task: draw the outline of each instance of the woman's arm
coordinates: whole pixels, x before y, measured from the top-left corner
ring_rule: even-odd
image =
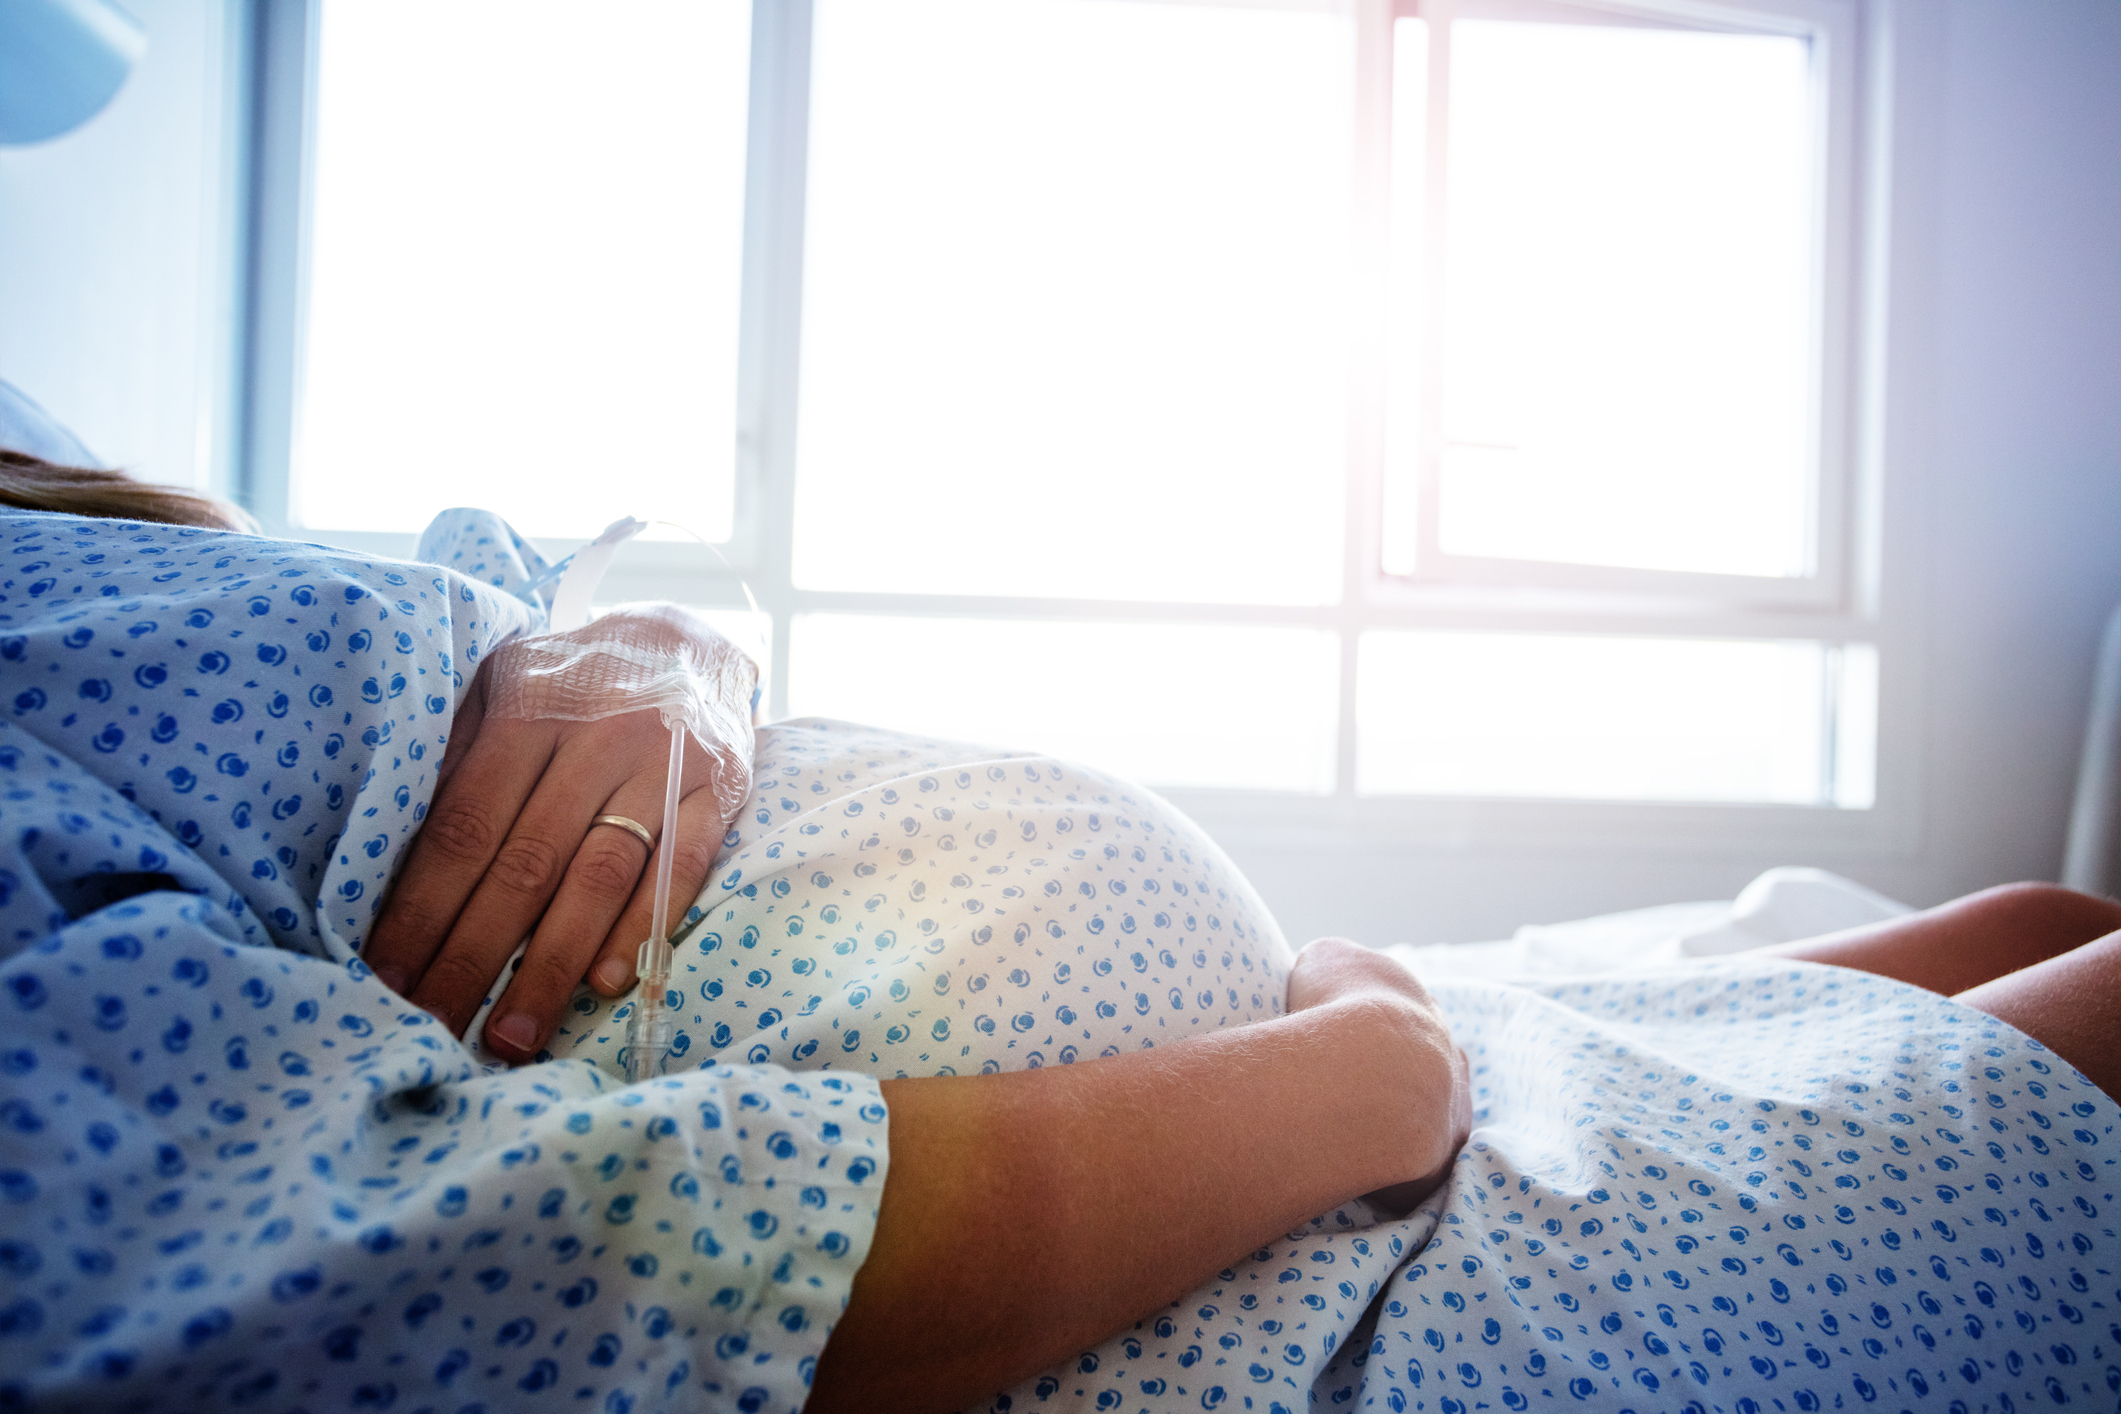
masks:
[[[892,1153],[876,1238],[819,1368],[809,1411],[952,1410],[1004,1388],[1174,1300],[1210,1273],[1322,1211],[1390,1184],[1390,1199],[1408,1207],[1442,1181],[1471,1123],[1464,1062],[1420,983],[1391,960],[1341,940],[1321,940],[1304,950],[1289,981],[1290,1014],[1271,1022],[1070,1067],[979,1077],[885,1081]]]

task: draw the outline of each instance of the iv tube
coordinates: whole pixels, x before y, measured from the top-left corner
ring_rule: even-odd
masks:
[[[662,1075],[674,1036],[674,1020],[666,1001],[672,954],[669,938],[669,908],[687,719],[661,703],[671,734],[663,825],[658,851],[651,932],[637,953],[637,989],[621,1059],[630,1083]],[[648,524],[629,516],[611,524],[590,544],[547,569],[530,587],[558,579],[551,605],[551,625],[558,634],[576,630],[589,619],[590,600],[620,544],[648,528]],[[661,521],[699,541],[728,568],[728,560],[710,541],[676,522]],[[761,612],[747,581],[737,578],[756,619]],[[692,667],[680,653],[675,665],[680,682],[692,675]],[[714,751],[711,733],[700,736],[702,746]],[[596,714],[574,720],[595,719]]]
[[[674,1023],[665,1002],[672,952],[668,939],[669,909],[686,726],[683,721],[672,722],[662,831],[659,840],[651,933],[641,945],[637,957],[638,988],[628,1032],[627,1065],[628,1082],[638,1082],[662,1074],[674,1032]]]

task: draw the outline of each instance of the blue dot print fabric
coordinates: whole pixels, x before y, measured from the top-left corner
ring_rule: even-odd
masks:
[[[1434,1235],[1388,1285],[1373,1328],[1327,1386],[1383,1408],[1743,1411],[1850,1409],[1993,1411],[2057,1407],[2113,1408],[2121,1398],[2114,1222],[2116,1115],[2112,1101],[2041,1045],[1995,1019],[1918,989],[1842,968],[1737,959],[1617,979],[1535,988],[1453,983],[1435,989],[1475,1067],[1476,1129],[1434,1211]]]
[[[1225,854],[1174,808],[1143,789],[1050,757],[923,739],[815,718],[761,728],[750,794],[675,947],[670,1002],[677,1016],[673,1064],[776,1063],[900,1078],[1031,1069],[1139,1049],[1281,1015],[1291,951],[1264,905]],[[607,1002],[584,990],[552,1042],[552,1054],[597,1059],[614,1070],[631,1004]]]
[[[1404,1217],[1352,1203],[1245,1255],[1177,1304],[980,1406],[996,1410],[1530,1409],[1722,1411],[2051,1407],[2057,1396],[2103,1408],[2121,1402],[2121,1286],[2114,1269],[2115,1106],[2050,1052],[1997,1020],[1920,990],[1845,969],[1742,958],[1561,986],[1441,981],[1432,988],[1473,1064],[1477,1125],[1446,1189]],[[1153,793],[1061,761],[811,719],[761,730],[755,787],[678,944],[670,989],[686,1063],[744,1061],[909,1076],[1029,1069],[1164,1043],[1277,1015],[1292,955],[1265,907],[1215,843]],[[622,1043],[627,1007],[583,994],[554,1054],[609,1058]]]
[[[1280,1016],[1292,953],[1264,904],[1216,844],[1155,794],[1067,761],[806,718],[760,729],[753,787],[678,938],[668,998],[679,1024],[668,1075],[628,1088],[617,1065],[630,1005],[581,993],[540,1065],[501,1069],[374,981],[359,956],[377,906],[425,811],[457,701],[494,645],[543,626],[540,555],[489,514],[453,512],[428,533],[417,565],[214,531],[0,512],[0,1410],[797,1410],[871,1243],[890,1158],[880,1080],[1070,1066]],[[1445,1186],[1406,1215],[1351,1202],[1240,1254],[1181,1299],[978,1404],[994,1411],[1368,1410],[1993,1411],[2121,1406],[2115,1105],[2037,1041],[1948,999],[1848,970],[1746,957],[1538,986],[1453,980],[1432,987],[1473,1067],[1475,1127]]]
[[[2035,1041],[1946,999],[1844,969],[1734,960],[1666,974],[1538,988],[1455,981],[1434,989],[1474,1067],[1475,1126],[1446,1186],[1404,1219],[1351,1203],[1244,1255],[1165,1310],[979,1406],[993,1411],[1372,1410],[1394,1411],[1579,1410],[1719,1414],[1864,1409],[1995,1413],[2121,1404],[2121,1303],[2115,1265],[2115,1106]]]
[[[511,593],[540,568],[498,520],[469,513],[448,517],[422,546],[444,566],[390,562],[228,533],[29,513],[0,513],[0,930],[0,1407],[62,1410],[797,1409],[872,1236],[887,1167],[886,1112],[873,1078],[730,1062],[630,1089],[586,1061],[490,1071],[441,1027],[376,982],[357,953],[391,871],[425,810],[456,703],[481,656],[508,634],[539,626],[543,611]]]

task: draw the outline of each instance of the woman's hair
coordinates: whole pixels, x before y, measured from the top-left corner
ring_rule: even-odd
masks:
[[[185,489],[139,482],[119,471],[63,466],[23,453],[0,448],[0,505],[29,510],[200,527],[256,534],[260,529],[247,512],[217,498]]]

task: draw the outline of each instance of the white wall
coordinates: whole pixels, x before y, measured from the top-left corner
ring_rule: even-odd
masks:
[[[224,347],[231,334],[226,222],[231,216],[232,102],[223,81],[229,50],[228,7],[222,0],[125,0],[148,31],[148,51],[110,107],[75,132],[29,148],[0,148],[0,378],[16,384],[74,429],[99,457],[152,481],[210,485],[228,446]]]
[[[1954,4],[1945,38],[1931,304],[1934,427],[1923,457],[1933,489],[1929,542],[1932,784],[1927,847],[1903,876],[1940,893],[2018,876],[2055,877],[2100,624],[2121,596],[2121,5],[2101,0],[2064,4]]]
[[[1758,870],[1777,863],[1820,863],[1915,903],[2009,879],[2056,875],[2099,623],[2121,596],[2121,66],[2121,5],[2108,0],[1896,0],[1895,47],[1884,596],[1895,632],[1920,661],[1915,768],[1919,825],[1893,846],[1793,859],[1786,854],[1637,853],[1618,850],[1376,849],[1357,838],[1298,853],[1263,833],[1228,841],[1295,937],[1336,931],[1377,943],[1501,936],[1518,924],[1687,898],[1729,897]],[[217,0],[133,0],[151,35],[149,55],[112,108],[81,132],[34,150],[0,150],[0,373],[45,402],[105,457],[162,480],[209,482],[227,448],[221,368],[229,274],[217,258],[228,202],[227,6]]]

